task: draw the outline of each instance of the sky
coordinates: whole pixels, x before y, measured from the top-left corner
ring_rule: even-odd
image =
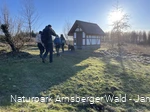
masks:
[[[103,30],[104,32],[109,31],[111,30],[110,21],[108,20],[109,16],[109,13],[113,10],[113,6],[116,4],[116,0],[34,0],[34,3],[36,11],[38,12],[39,18],[36,24],[35,23],[35,28],[36,32],[43,29],[46,25],[51,24],[56,33],[59,34],[63,33],[63,28],[65,24],[67,20],[71,25],[72,26],[76,20],[78,20],[95,23],[99,25]],[[129,30],[142,30],[150,31],[150,13],[149,15],[150,7],[150,0],[118,0],[119,4],[123,9],[124,13],[128,14],[130,17],[129,23],[131,27],[130,26]],[[0,6],[1,8],[3,4],[6,4],[9,9],[11,16],[15,16],[13,17],[20,15],[19,10],[21,7],[20,5],[22,0],[0,0]]]

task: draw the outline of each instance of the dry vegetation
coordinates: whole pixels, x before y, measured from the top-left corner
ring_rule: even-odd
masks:
[[[136,53],[142,55],[140,54],[145,54],[150,55],[150,46],[148,45],[144,45],[130,44],[125,44],[122,46],[125,51],[131,53]],[[119,47],[117,46],[116,46],[112,48],[112,45],[109,43],[102,43],[102,47],[103,46],[109,49],[116,49]]]

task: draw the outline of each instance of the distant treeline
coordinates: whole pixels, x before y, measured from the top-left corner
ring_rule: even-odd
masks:
[[[16,37],[17,36],[27,38],[29,36],[29,32],[21,32],[11,37]],[[5,36],[1,34],[0,35],[0,42],[5,42]],[[36,32],[35,34],[33,30],[31,33],[31,35],[33,38],[36,37]]]
[[[117,43],[118,42],[118,38],[119,40],[119,42],[124,43],[140,44],[143,45],[150,45],[150,31],[146,33],[146,31],[133,31],[129,32],[126,32],[119,34],[119,38],[118,37],[117,33],[113,32],[106,32],[105,35],[106,33],[105,37],[102,38],[102,41],[109,42]]]

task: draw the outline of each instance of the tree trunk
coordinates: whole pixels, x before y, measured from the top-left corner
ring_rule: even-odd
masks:
[[[31,23],[29,23],[29,35],[31,41],[32,36],[32,32]]]
[[[11,49],[13,52],[17,52],[18,51],[11,38],[11,36],[8,30],[8,25],[6,24],[2,24],[1,27],[2,30],[5,35],[5,39],[7,43],[8,43],[11,48]]]
[[[10,38],[11,37],[6,37],[7,39],[6,40],[9,45],[10,46],[12,51],[15,52],[17,52],[18,51],[14,44]],[[6,36],[6,35],[5,34],[5,36]]]

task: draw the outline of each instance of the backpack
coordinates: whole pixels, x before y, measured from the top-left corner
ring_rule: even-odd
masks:
[[[54,43],[57,44],[61,44],[60,39],[61,38],[55,38]]]
[[[65,43],[65,40],[63,38],[62,43]]]
[[[42,43],[46,43],[48,40],[48,33],[46,29],[43,29],[42,33],[41,34],[41,39]]]

